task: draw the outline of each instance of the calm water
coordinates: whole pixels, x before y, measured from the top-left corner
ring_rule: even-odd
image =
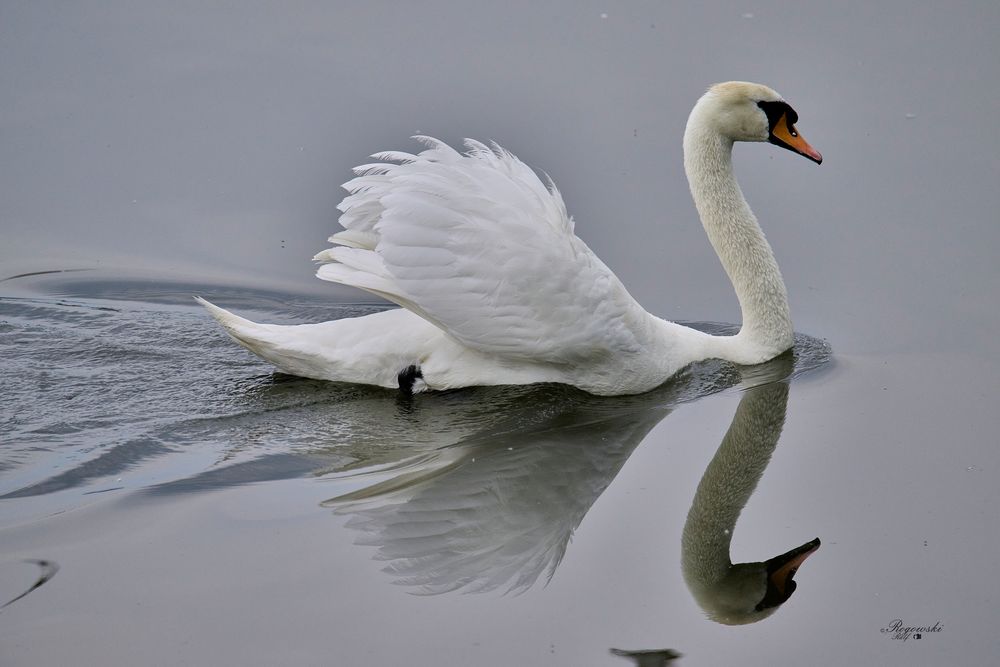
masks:
[[[1000,136],[994,128],[1000,11],[995,3],[807,5],[724,3],[686,10],[657,3],[340,3],[295,9],[244,5],[179,11],[103,2],[58,7],[32,2],[0,13],[0,304],[0,605],[47,581],[0,611],[0,664],[630,665],[629,651],[654,650],[653,664],[992,664],[997,654],[998,449],[996,315]],[[411,133],[496,139],[557,181],[583,237],[650,311],[680,320],[736,322],[739,309],[696,219],[680,166],[680,137],[689,108],[708,83],[728,79],[758,80],[779,89],[800,113],[799,128],[827,158],[821,168],[769,146],[738,146],[736,171],[782,266],[799,335],[794,354],[750,370],[706,362],[645,396],[601,400],[564,387],[482,388],[403,399],[390,391],[309,381],[278,374],[229,340],[190,298],[198,293],[253,319],[289,324],[358,315],[385,307],[313,278],[309,260],[335,227],[336,184],[376,149],[404,148]],[[822,543],[795,574],[796,591],[778,610],[736,612],[755,565],[819,538]],[[897,638],[893,621],[937,629]]]

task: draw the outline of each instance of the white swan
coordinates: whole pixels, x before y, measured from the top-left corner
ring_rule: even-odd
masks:
[[[468,153],[462,154],[435,139],[420,137],[430,148],[416,155],[389,151],[372,156],[381,162],[356,167],[357,177],[344,185],[351,194],[339,205],[344,230],[329,238],[337,246],[317,254],[319,278],[360,288],[401,305],[402,309],[317,324],[290,326],[256,324],[199,299],[235,340],[288,373],[319,379],[371,384],[411,391],[469,386],[547,382],[566,383],[599,395],[641,393],[659,385],[684,366],[701,359],[720,358],[740,364],[759,364],[791,348],[793,335],[784,284],[770,248],[732,173],[731,154],[734,141],[769,141],[821,163],[822,157],[793,128],[798,114],[772,89],[755,83],[731,82],[713,86],[694,106],[684,136],[684,165],[702,223],[736,290],[743,316],[742,329],[735,336],[714,336],[650,315],[635,301],[618,279],[577,236],[558,191],[503,148],[467,141]]]

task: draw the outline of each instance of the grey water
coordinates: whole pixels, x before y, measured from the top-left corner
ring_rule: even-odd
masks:
[[[996,131],[999,9],[992,3],[717,3],[704,7],[639,2],[441,3],[147,6],[124,3],[8,3],[0,7],[0,365],[0,606],[0,664],[116,664],[714,665],[991,664],[997,652],[998,449],[996,315],[1000,136]],[[495,139],[558,183],[582,237],[652,313],[724,332],[739,320],[738,304],[697,222],[680,163],[680,138],[690,106],[709,83],[751,79],[776,87],[799,112],[799,129],[826,158],[820,167],[768,145],[738,145],[735,170],[783,269],[798,335],[793,353],[753,369],[706,361],[642,397],[598,398],[560,386],[491,387],[405,397],[380,389],[284,376],[230,341],[191,297],[199,294],[252,319],[288,324],[362,315],[388,306],[315,278],[309,260],[336,228],[337,184],[377,149],[413,149],[409,134]],[[805,549],[811,554],[760,610],[766,562]]]

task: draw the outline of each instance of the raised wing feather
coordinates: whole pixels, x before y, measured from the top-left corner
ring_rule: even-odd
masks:
[[[643,312],[618,279],[573,232],[573,223],[555,186],[546,187],[529,167],[495,144],[492,148],[470,140],[465,155],[432,138],[420,138],[431,147],[419,154],[379,153],[375,159],[396,160],[357,167],[358,176],[343,186],[351,193],[340,205],[343,230],[329,240],[347,248],[332,248],[319,254],[316,259],[331,262],[318,270],[319,278],[359,287],[394,301],[432,322],[464,345],[483,352],[512,358],[565,363],[637,350],[634,327]]]

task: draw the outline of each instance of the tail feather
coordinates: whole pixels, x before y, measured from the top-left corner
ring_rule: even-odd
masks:
[[[321,379],[332,379],[317,370],[324,366],[320,363],[321,352],[302,335],[296,335],[297,332],[320,325],[308,325],[286,326],[270,324],[259,324],[234,314],[196,295],[195,300],[207,309],[212,316],[235,341],[258,356],[290,374]]]
[[[266,325],[261,325],[236,315],[214,304],[199,296],[193,298],[200,304],[207,309],[212,316],[226,331],[232,337],[238,342],[257,354],[262,354],[257,348],[262,344],[266,344],[269,337]]]

